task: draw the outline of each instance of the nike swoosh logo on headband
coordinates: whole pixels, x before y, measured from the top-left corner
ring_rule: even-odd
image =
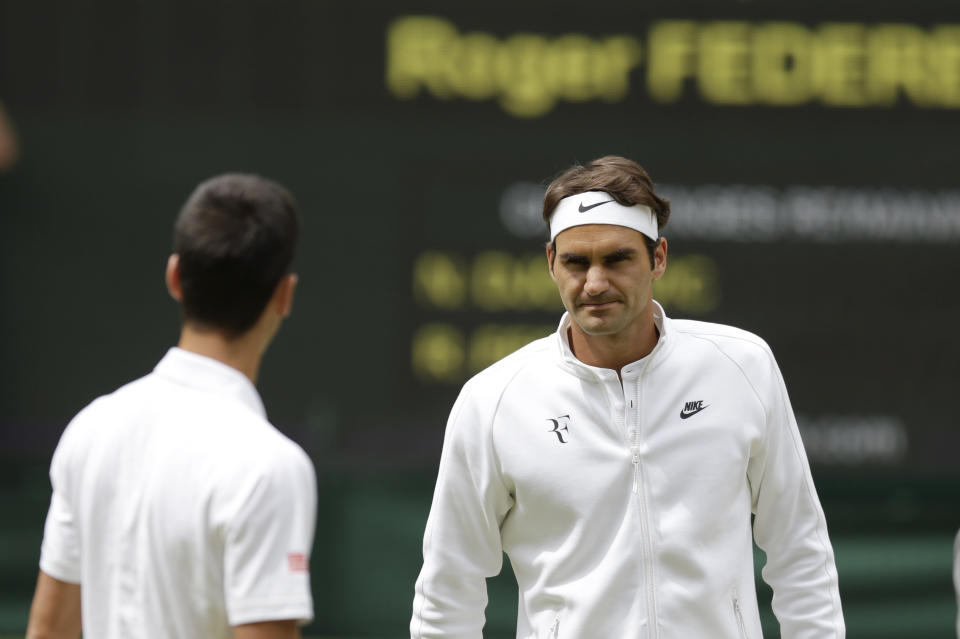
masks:
[[[583,203],[580,203],[578,209],[580,213],[583,213],[602,205],[613,201],[615,200],[607,200],[587,206],[584,206]]]

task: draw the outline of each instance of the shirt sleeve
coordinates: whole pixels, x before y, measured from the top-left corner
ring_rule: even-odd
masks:
[[[773,610],[780,624],[783,639],[843,639],[845,635],[833,550],[828,536],[825,518],[815,488],[795,418],[781,373],[771,353],[765,348],[765,358],[757,390],[765,406],[767,427],[761,450],[751,458],[748,472],[753,496],[755,540],[768,556],[761,575],[773,590]]]
[[[51,463],[50,478],[53,491],[44,529],[43,541],[41,545],[40,568],[46,574],[62,581],[77,584],[81,582],[81,569],[80,540],[76,509],[70,498],[72,482],[69,470],[70,446],[69,426],[58,444]]]
[[[306,624],[314,617],[309,575],[309,556],[313,543],[316,509],[316,480],[312,464],[306,454],[297,447],[288,454],[282,454],[264,462],[238,511],[229,521],[225,536],[224,559],[224,583],[228,620],[231,626],[257,622],[294,619]]]
[[[453,408],[448,422],[433,501],[424,536],[422,569],[416,583],[410,631],[412,639],[444,638],[481,639],[487,598],[486,579],[501,572],[503,553],[499,528],[514,502],[510,492],[502,480],[498,460],[493,446],[490,420],[481,408],[482,403],[470,395],[469,388],[465,388]]]

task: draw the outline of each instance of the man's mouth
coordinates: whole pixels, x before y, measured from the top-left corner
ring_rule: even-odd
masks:
[[[612,306],[618,302],[618,300],[613,299],[609,300],[593,301],[585,302],[581,302],[581,306],[585,308],[594,310],[599,309],[607,308]]]

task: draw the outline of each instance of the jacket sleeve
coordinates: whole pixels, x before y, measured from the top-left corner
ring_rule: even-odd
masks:
[[[761,575],[773,590],[773,610],[779,621],[783,639],[843,639],[845,635],[834,556],[821,506],[817,496],[797,425],[782,376],[772,354],[764,343],[764,356],[755,377],[757,391],[765,410],[766,431],[758,448],[751,457],[748,470],[753,502],[755,540],[768,556]]]
[[[410,631],[412,639],[445,638],[469,639],[482,637],[487,599],[486,579],[499,573],[503,564],[500,526],[513,503],[510,491],[502,479],[499,462],[493,446],[491,424],[494,407],[473,395],[469,381],[454,406],[448,421],[435,491],[423,541],[423,565],[416,583]]]

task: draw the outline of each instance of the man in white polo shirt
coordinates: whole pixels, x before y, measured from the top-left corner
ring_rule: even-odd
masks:
[[[298,234],[298,216],[294,200],[282,186],[258,176],[229,174],[203,182],[185,203],[174,226],[174,251],[165,270],[168,290],[182,306],[182,331],[178,347],[171,348],[152,373],[94,401],[70,421],[51,461],[52,498],[41,549],[40,572],[29,620],[27,637],[78,637],[80,633],[91,638],[202,638],[275,639],[299,637],[299,626],[313,616],[308,567],[315,525],[316,491],[314,468],[304,451],[269,424],[255,385],[262,355],[291,309],[297,277],[289,271]]]
[[[659,232],[669,217],[669,202],[656,194],[645,170],[628,159],[610,156],[567,170],[548,187],[543,208],[551,239],[546,251],[549,268],[567,310],[556,333],[512,353],[466,383],[449,417],[434,497],[423,541],[424,564],[416,584],[410,632],[413,639],[480,639],[487,599],[485,579],[498,573],[506,551],[519,585],[517,639],[761,639],[751,534],[767,556],[763,577],[774,589],[773,607],[784,639],[843,639],[845,633],[832,549],[782,377],[767,344],[753,334],[728,326],[668,318],[652,297],[653,283],[666,271],[667,243]]]

